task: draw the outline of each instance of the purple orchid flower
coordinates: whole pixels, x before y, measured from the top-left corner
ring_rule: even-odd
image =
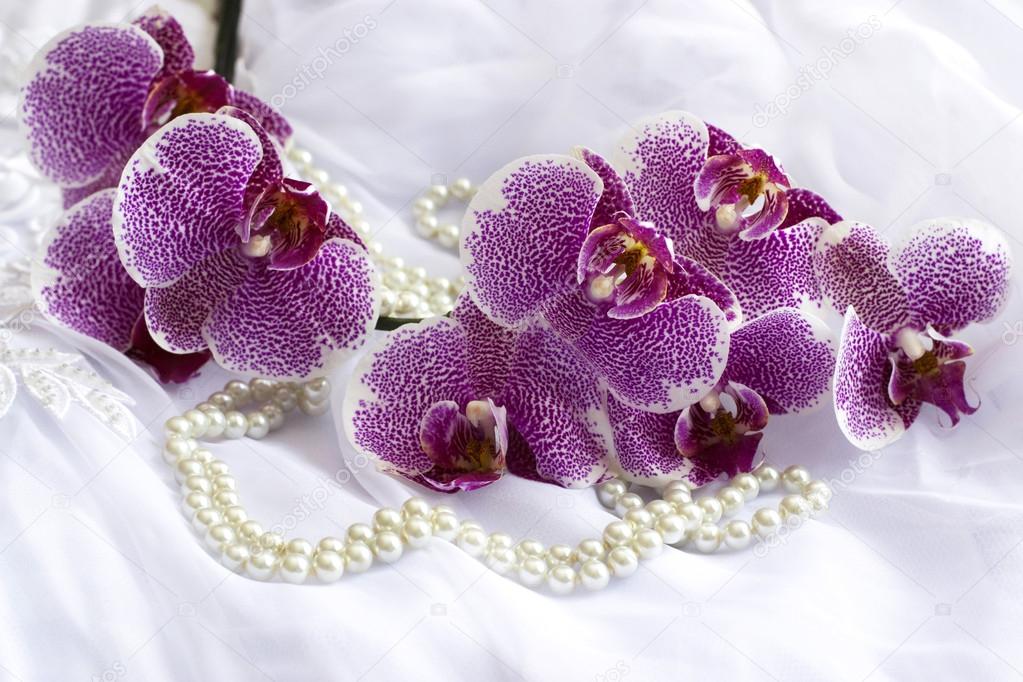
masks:
[[[126,165],[114,202],[112,231],[120,259],[129,276],[144,289],[144,317],[156,344],[174,353],[191,353],[209,349],[217,363],[231,371],[281,378],[298,378],[325,371],[363,344],[376,319],[379,302],[376,272],[360,239],[305,182],[285,178],[275,144],[250,114],[227,106],[216,114],[185,114],[164,125],[137,150]]]
[[[932,403],[957,425],[961,414],[971,414],[978,408],[970,404],[965,395],[965,358],[974,352],[968,344],[948,337],[970,323],[988,321],[998,313],[1007,296],[1011,262],[1008,246],[1000,233],[990,225],[970,220],[940,219],[918,224],[904,243],[894,250],[871,226],[845,221],[831,226],[822,237],[814,258],[827,299],[846,313],[835,373],[835,410],[841,430],[854,445],[865,450],[879,449],[897,440],[916,419],[923,403]]]
[[[599,379],[575,351],[541,323],[512,330],[491,322],[465,295],[457,303],[451,318],[435,318],[392,332],[381,345],[362,359],[347,388],[342,415],[349,441],[382,468],[440,492],[471,490],[493,483],[506,472],[571,488],[595,484],[605,474],[608,430],[602,407],[603,393]]]
[[[559,155],[532,156],[514,161],[484,182],[468,207],[462,228],[461,251],[468,293],[487,317],[510,329],[543,323],[580,354],[616,398],[634,408],[659,412],[677,411],[696,401],[718,383],[727,354],[729,320],[736,322],[740,312],[730,291],[696,262],[675,256],[671,241],[631,205],[627,190],[603,158],[581,149],[577,158]]]
[[[835,343],[827,326],[814,316],[792,308],[783,308],[748,322],[732,333],[726,370],[715,388],[696,403],[679,412],[656,414],[631,408],[612,398],[608,398],[608,412],[614,435],[614,468],[626,479],[650,485],[662,485],[671,480],[685,478],[695,485],[702,485],[724,474],[732,476],[755,468],[758,448],[770,415],[794,414],[809,411],[819,406],[829,391],[835,363]]]
[[[29,142],[30,158],[42,174],[63,188],[65,209],[100,189],[116,186],[126,159],[158,128],[173,118],[187,113],[214,112],[229,104],[249,112],[282,145],[292,134],[287,121],[255,96],[236,89],[214,72],[193,70],[194,53],[178,21],[158,8],[152,8],[131,24],[90,24],[72,29],[55,37],[36,55],[19,107],[20,122]]]
[[[725,132],[686,112],[675,111],[642,120],[616,146],[610,162],[601,173],[606,185],[616,187],[615,205],[656,225],[659,233],[672,242],[676,258],[695,262],[726,285],[746,317],[753,319],[780,307],[795,307],[816,313],[823,297],[810,259],[817,239],[827,225],[842,219],[823,199],[808,189],[795,188],[770,155],[760,149],[746,149]],[[584,159],[597,156],[583,149]]]
[[[142,315],[144,290],[133,281],[119,261],[112,231],[111,218],[116,191],[109,188],[95,193],[68,209],[47,235],[40,249],[40,256],[33,260],[31,278],[36,300],[43,315],[65,326],[97,339],[153,367],[162,382],[182,382],[190,379],[211,356],[208,351],[185,354],[170,353],[156,345],[149,334]]]

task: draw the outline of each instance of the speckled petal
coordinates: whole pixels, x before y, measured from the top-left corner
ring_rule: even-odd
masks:
[[[850,221],[843,221],[829,227],[823,231],[814,254],[814,262],[824,296],[839,311],[845,311],[848,306],[853,306],[861,323],[881,332],[890,333],[897,330],[909,321],[906,293],[888,267],[889,245],[871,226]]]
[[[47,235],[32,266],[31,279],[35,297],[45,315],[74,330],[97,339],[119,350],[129,348],[132,329],[142,310],[143,291],[130,277],[118,260],[110,225],[115,191],[109,188],[92,196],[69,209]]]
[[[533,456],[537,473],[541,479],[566,487],[586,487],[595,484],[605,472],[610,440],[610,429],[603,411],[603,394],[599,379],[576,352],[548,329],[534,325],[518,336],[507,382],[494,400],[507,408],[509,422],[528,445]]]
[[[70,30],[57,36],[43,47],[33,60],[27,82],[21,93],[19,120],[29,143],[30,158],[42,174],[62,186],[81,186],[97,180],[127,151],[135,150],[142,138],[142,110],[151,82],[162,66],[163,54],[158,44],[140,28],[126,24],[96,24]]]
[[[122,263],[142,286],[168,285],[206,257],[238,242],[237,228],[243,219],[245,191],[249,179],[263,157],[262,145],[256,132],[246,123],[234,117],[211,114],[189,114],[176,118],[150,137],[128,162],[120,183],[114,213],[114,232]]]
[[[446,318],[433,318],[421,323],[403,326],[388,335],[375,349],[360,360],[348,384],[342,408],[342,419],[349,441],[361,452],[385,469],[413,476],[428,470],[434,465],[420,446],[420,421],[429,407],[441,401],[450,400],[463,405],[476,398],[472,388],[466,356],[466,338],[458,323]]]
[[[166,75],[191,69],[194,62],[194,51],[186,36],[182,27],[176,19],[160,7],[154,5],[132,22],[153,38],[163,51],[163,67],[157,77],[161,77]]]
[[[603,189],[600,177],[584,163],[570,156],[527,156],[508,164],[483,183],[466,211],[461,234],[461,259],[465,270],[466,288],[477,305],[491,318],[507,326],[516,326],[532,318],[542,304],[553,296],[575,287],[577,257]]]
[[[728,244],[722,278],[739,300],[744,314],[748,318],[755,318],[781,307],[794,307],[810,311],[819,310],[822,298],[821,288],[814,266],[813,254],[817,240],[828,224],[820,219],[810,219],[802,223],[782,230],[777,230],[763,239],[748,241],[734,239]]]
[[[615,463],[622,474],[622,478],[645,485],[660,486],[671,480],[687,477],[692,468],[692,462],[681,455],[675,444],[675,428],[679,413],[657,414],[632,408],[609,396],[607,408],[609,420],[613,428]]]
[[[835,369],[834,402],[837,420],[841,429],[850,442],[862,450],[880,449],[898,440],[915,417],[919,407],[916,403],[905,404],[897,410],[886,397],[890,370],[889,355],[890,349],[883,335],[860,322],[854,310],[850,309],[846,315]]]
[[[892,254],[893,269],[907,295],[915,322],[921,327],[931,323],[946,330],[955,330],[972,323],[990,320],[1000,311],[1008,294],[1011,266],[1010,250],[1002,233],[991,225],[979,221],[944,218],[921,223],[912,230],[908,239]]]
[[[805,188],[795,188],[787,190],[788,204],[788,212],[779,229],[784,229],[802,222],[810,218],[819,218],[829,224],[840,222],[842,218],[823,197]]]
[[[836,349],[833,334],[824,322],[813,316],[791,308],[775,310],[748,322],[732,334],[726,378],[744,385],[759,393],[773,414],[804,411],[817,407],[829,391],[834,370]]]
[[[593,214],[591,225],[595,228],[615,222],[617,213],[622,212],[630,216],[635,216],[635,208],[627,187],[622,179],[608,161],[595,152],[584,147],[576,147],[573,151],[573,155],[587,164],[601,179],[603,183],[603,192],[599,202]]]
[[[512,359],[515,354],[519,333],[494,322],[484,315],[467,294],[463,293],[456,302],[450,317],[459,323],[462,331],[466,338],[464,362],[468,364],[470,381],[475,396],[494,396],[505,387],[512,368]]]
[[[635,207],[637,219],[653,222],[660,232],[673,240],[676,251],[713,268],[700,251],[701,233],[708,222],[707,214],[698,208],[694,191],[694,182],[707,157],[709,135],[707,127],[702,121],[687,112],[672,111],[637,122],[631,133],[622,139],[611,161],[629,188]]]
[[[256,263],[243,283],[212,310],[203,336],[218,363],[230,371],[279,378],[300,378],[324,374],[363,345],[376,320],[379,307],[378,275],[364,250],[349,241],[334,239],[324,243],[316,257],[306,265],[287,271],[266,269],[266,263]]]
[[[738,222],[739,238],[745,240],[756,240],[761,239],[773,233],[782,223],[788,211],[788,201],[787,192],[769,186],[762,195],[763,203],[760,209],[750,215],[741,217]]]
[[[621,401],[633,407],[660,413],[677,411],[698,400],[717,383],[723,371],[728,350],[728,323],[720,309],[707,297],[687,296],[663,303],[642,317],[629,320],[610,319],[587,300],[579,290],[551,302],[545,308],[544,315],[555,331],[577,348],[605,381],[609,389]]]
[[[232,101],[235,106],[246,111],[254,117],[260,124],[280,145],[284,146],[292,136],[293,130],[289,122],[279,113],[263,100],[252,94],[235,88],[232,94]]]
[[[217,304],[231,294],[245,279],[249,273],[250,263],[233,247],[206,258],[173,283],[165,287],[151,287],[145,290],[145,317],[149,332],[157,344],[168,351],[178,353],[196,352],[207,348],[207,343],[203,336],[203,329],[211,312]]]
[[[712,300],[723,312],[730,326],[734,328],[741,324],[743,317],[743,311],[738,299],[732,290],[706,268],[697,262],[686,257],[676,255],[674,272],[670,275],[666,298],[670,300],[687,295],[695,295],[704,296]]]
[[[151,367],[162,383],[183,383],[197,375],[199,371],[211,358],[210,351],[204,350],[199,352],[179,354],[170,352],[158,345],[149,333],[144,317],[140,316],[133,327],[130,347],[125,351],[126,355]]]
[[[279,156],[269,135],[260,125],[255,117],[242,109],[232,106],[223,106],[216,113],[239,119],[247,124],[259,138],[262,150],[262,156],[257,166],[252,172],[246,185],[244,194],[245,216],[237,231],[242,242],[248,242],[252,230],[260,228],[272,212],[274,206],[263,206],[261,201],[267,194],[277,189],[283,181],[283,169]]]

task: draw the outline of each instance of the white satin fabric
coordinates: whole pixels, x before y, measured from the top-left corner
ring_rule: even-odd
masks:
[[[443,542],[329,587],[264,584],[231,574],[210,557],[179,512],[177,488],[159,453],[163,419],[201,400],[230,377],[211,367],[185,386],[161,386],[130,361],[92,341],[38,322],[12,336],[11,346],[52,346],[84,353],[93,368],[135,399],[141,435],[127,445],[79,410],[56,421],[23,392],[0,425],[0,680],[608,680],[740,679],[761,680],[1011,680],[1023,677],[1023,421],[1023,306],[1016,295],[998,321],[963,334],[978,350],[969,366],[970,384],[983,407],[953,431],[942,430],[930,407],[904,440],[870,457],[845,443],[829,407],[809,417],[773,419],[763,446],[775,464],[805,463],[817,477],[839,481],[831,511],[761,557],[748,553],[702,556],[672,549],[601,593],[558,599],[517,586]],[[246,81],[296,123],[298,142],[361,200],[387,248],[437,272],[455,273],[455,259],[415,236],[407,205],[435,176],[483,178],[514,157],[584,144],[605,152],[632,120],[671,108],[687,109],[778,155],[796,180],[826,195],[843,214],[897,233],[920,219],[954,213],[988,220],[1005,231],[1018,255],[1023,253],[1019,210],[1023,8],[1010,1],[939,3],[913,0],[846,3],[770,2],[380,0],[330,3],[248,0],[241,25]],[[349,366],[333,375],[335,418],[295,418],[268,439],[213,445],[235,472],[245,504],[267,526],[280,522],[307,539],[337,533],[381,505],[397,505],[413,489],[354,460],[335,415]],[[568,491],[509,478],[479,493],[441,499],[493,529],[559,543],[591,536],[611,518],[589,490]],[[42,0],[5,4],[0,14],[5,73],[58,30],[88,19],[119,19],[146,4]],[[168,3],[196,36],[212,36],[199,5]],[[17,153],[11,116],[2,120],[5,159]],[[0,115],[14,111],[8,91]],[[37,212],[53,209],[51,192]]]

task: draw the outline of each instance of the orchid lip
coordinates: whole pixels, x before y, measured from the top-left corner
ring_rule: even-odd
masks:
[[[890,372],[887,384],[887,397],[896,406],[911,400],[932,404],[949,417],[952,427],[959,422],[961,414],[973,414],[979,407],[970,404],[965,395],[965,358],[972,354],[972,349],[966,343],[945,337],[929,326],[923,333],[907,328],[900,330],[895,337],[895,350],[890,357]]]
[[[143,127],[151,131],[157,129],[174,118],[187,113],[212,113],[229,104],[231,99],[232,87],[224,78],[212,71],[194,71],[190,70],[168,75],[154,82],[146,99],[143,112]]]
[[[424,482],[440,490],[469,489],[497,480],[505,470],[505,462],[508,446],[508,427],[506,409],[496,406],[490,398],[482,400],[472,400],[467,403],[463,412],[454,401],[439,401],[430,406],[423,416],[420,426],[420,445],[433,464],[432,468],[419,474]]]
[[[327,223],[330,216],[330,208],[311,184],[297,180],[286,178],[275,187],[268,188],[253,201],[246,218],[247,223],[240,226],[238,231],[249,236],[241,242],[241,253],[251,258],[268,258],[270,269],[283,270],[293,269],[308,263],[316,254],[326,238]]]

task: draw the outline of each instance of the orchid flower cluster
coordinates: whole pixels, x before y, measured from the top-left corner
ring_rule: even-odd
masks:
[[[132,23],[86,25],[57,36],[38,53],[23,91],[19,114],[35,167],[62,188],[66,212],[48,236],[31,274],[36,298],[44,315],[152,365],[163,381],[187,381],[210,357],[229,370],[280,378],[300,378],[325,371],[363,344],[378,314],[377,274],[359,237],[331,209],[309,183],[285,176],[280,151],[292,135],[289,123],[262,100],[235,88],[215,72],[194,70],[194,52],[177,20],[155,7]]]
[[[681,478],[700,486],[720,476],[753,470],[763,456],[760,444],[772,416],[804,413],[827,403],[832,390],[839,426],[852,443],[867,450],[885,446],[899,437],[928,402],[952,419],[974,411],[964,392],[966,344],[948,335],[970,323],[989,320],[998,312],[1008,289],[1010,259],[1006,243],[992,226],[950,218],[917,225],[904,245],[892,251],[874,228],[845,220],[823,197],[795,185],[775,158],[762,149],[746,148],[725,132],[685,112],[671,112],[639,122],[607,159],[588,149],[522,158],[502,168],[481,186],[464,216],[460,248],[467,287],[452,316],[400,329],[364,358],[351,381],[343,408],[349,439],[383,468],[440,491],[470,490],[496,481],[504,472],[570,487],[587,486],[613,475],[656,486]],[[824,320],[846,316],[839,339]]]
[[[921,223],[895,248],[869,225],[845,220],[822,196],[795,184],[774,157],[685,112],[669,112],[637,123],[608,158],[588,149],[517,159],[483,183],[465,213],[459,247],[466,286],[451,315],[398,328],[359,361],[341,407],[348,439],[383,468],[440,492],[472,491],[509,473],[567,487],[590,486],[613,475],[654,486],[683,478],[695,485],[755,468],[772,416],[806,413],[832,400],[841,431],[859,448],[878,449],[899,438],[929,402],[954,423],[977,408],[965,395],[966,359],[973,350],[953,333],[996,316],[1007,295],[1012,260],[1004,240],[995,228],[971,220],[943,219]],[[292,130],[277,111],[210,71],[195,71],[193,51],[177,21],[157,9],[130,24],[87,25],[61,34],[40,51],[25,87],[19,112],[36,168],[62,188],[66,211],[51,232],[32,271],[35,294],[46,316],[153,365],[162,380],[186,381],[210,358],[231,371],[286,379],[321,375],[365,344],[379,312],[378,276],[360,239],[308,182],[288,176],[281,156]]]

